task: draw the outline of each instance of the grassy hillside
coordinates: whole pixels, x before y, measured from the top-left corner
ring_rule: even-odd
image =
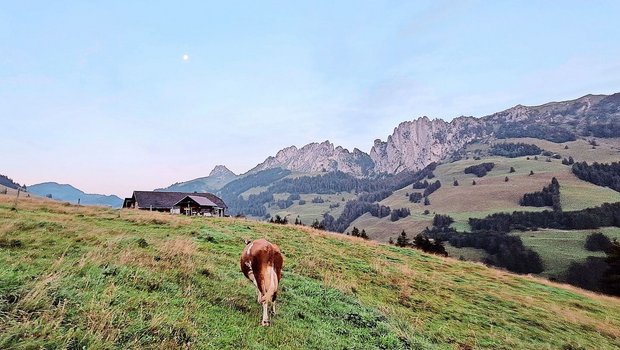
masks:
[[[354,194],[347,192],[343,192],[339,194],[303,194],[299,197],[307,203],[300,205],[298,200],[295,200],[293,205],[285,209],[281,209],[276,206],[272,206],[268,207],[268,211],[271,216],[280,215],[281,217],[288,216],[290,221],[294,221],[298,215],[303,224],[310,226],[315,219],[321,219],[326,212],[335,217],[339,217],[341,214],[347,201],[356,198]],[[286,199],[290,193],[275,194],[274,199]],[[311,203],[315,197],[319,197],[323,199],[324,203]]]
[[[620,201],[620,193],[578,179],[572,174],[570,166],[562,165],[560,159],[552,159],[549,163],[543,155],[539,159],[492,157],[486,156],[481,160],[474,160],[473,156],[489,147],[489,143],[475,143],[468,146],[466,152],[470,158],[440,165],[435,171],[436,179],[441,180],[443,187],[438,191],[430,196],[431,206],[410,203],[406,194],[423,190],[414,190],[409,187],[399,190],[380,203],[395,208],[410,208],[412,216],[392,223],[388,218],[379,219],[368,214],[361,216],[348,227],[349,232],[354,226],[365,229],[373,239],[385,242],[392,236],[403,230],[413,233],[417,233],[430,223],[430,217],[421,214],[427,209],[433,212],[448,214],[456,219],[455,228],[462,230],[468,229],[467,220],[471,217],[482,217],[498,211],[529,210],[542,210],[542,209],[522,207],[517,203],[524,193],[539,191],[550,182],[552,177],[557,177],[562,187],[562,205],[565,210],[576,210],[599,205],[605,202]],[[620,138],[596,139],[598,145],[593,149],[590,140],[582,139],[570,142],[558,143],[531,138],[520,138],[516,139],[496,140],[491,142],[521,142],[538,145],[540,148],[560,154],[564,158],[573,157],[575,161],[608,162],[617,160],[620,156]],[[316,204],[308,201],[319,194],[301,194],[306,203],[302,206],[296,204],[284,210],[277,207],[265,205],[268,213],[272,216],[279,215],[294,218],[299,214],[304,223],[310,223],[316,219],[321,220],[324,213],[328,213],[336,218],[340,215],[343,205],[338,208],[329,208],[330,204],[338,203],[344,195],[346,201],[355,197],[352,193],[345,193],[334,195],[320,195],[330,202]],[[494,162],[497,166],[483,178],[478,178],[474,175],[462,173],[465,167],[483,162]],[[241,194],[244,198],[268,190],[268,185],[250,188]],[[308,174],[293,172],[285,178],[319,175],[323,173]],[[277,199],[285,199],[290,193],[274,194]],[[452,187],[455,178],[460,183],[459,187]],[[511,167],[515,167],[516,173],[508,173]],[[471,185],[475,178],[477,186]],[[534,172],[534,176],[529,176],[530,171]],[[506,175],[510,181],[504,182]]]
[[[564,281],[566,272],[572,262],[584,262],[588,256],[605,257],[606,255],[602,252],[594,252],[586,250],[584,246],[587,236],[595,232],[601,232],[610,238],[620,240],[620,228],[614,227],[609,227],[595,230],[574,230],[570,231],[560,230],[542,230],[535,232],[514,232],[513,234],[520,236],[524,244],[531,248],[539,254],[543,260],[545,270],[542,275],[548,277],[552,277]]]
[[[573,141],[562,143],[556,143],[545,140],[530,138],[515,138],[511,139],[496,140],[495,143],[508,142],[534,144],[545,150],[557,153],[566,158],[572,156],[575,161],[585,161],[589,163],[595,162],[606,163],[617,161],[620,157],[620,138],[591,138],[599,145],[593,148],[588,139],[580,139]]]
[[[412,216],[392,223],[388,218],[379,219],[370,216],[358,218],[350,226],[364,227],[374,239],[386,241],[402,230],[414,233],[420,228],[430,224],[432,216],[421,215],[426,208],[432,213],[448,214],[455,219],[454,227],[460,230],[470,229],[467,223],[469,217],[483,217],[495,212],[522,210],[542,210],[546,208],[523,207],[518,204],[524,193],[539,191],[556,177],[560,184],[561,202],[563,210],[576,210],[597,206],[603,203],[620,201],[620,193],[613,190],[582,181],[572,174],[570,166],[561,165],[561,160],[554,159],[550,162],[545,161],[545,157],[541,157],[537,160],[525,157],[514,158],[496,157],[485,157],[481,160],[468,159],[440,165],[434,172],[436,179],[441,181],[442,187],[428,197],[432,205],[426,206],[409,202],[406,194],[421,190],[413,190],[410,186],[397,191],[391,196],[380,202],[394,209],[403,207],[411,209]],[[492,162],[496,165],[486,176],[479,178],[472,174],[465,174],[463,170],[469,166],[483,162]],[[458,181],[459,186],[453,186],[454,179]],[[515,173],[509,173],[511,166],[515,169]],[[506,175],[510,181],[505,182]],[[474,179],[477,185],[471,184]],[[530,177],[530,171],[535,173]]]
[[[73,349],[181,348],[200,349],[277,348],[444,349],[614,349],[620,345],[620,301],[529,277],[517,276],[472,263],[426,255],[415,251],[292,226],[277,226],[246,220],[183,217],[164,214],[66,205],[29,198],[20,202],[17,212],[10,210],[11,202],[2,196],[0,202],[0,302],[0,349],[68,348]],[[264,237],[279,244],[286,258],[278,313],[271,328],[258,327],[260,310],[255,300],[255,292],[239,271],[238,257],[243,247],[242,238]]]

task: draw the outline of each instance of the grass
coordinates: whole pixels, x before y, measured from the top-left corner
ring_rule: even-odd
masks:
[[[612,227],[595,230],[577,230],[573,231],[553,230],[542,230],[534,232],[520,232],[512,234],[520,236],[524,244],[538,253],[542,258],[545,269],[541,275],[560,280],[565,280],[567,270],[572,262],[583,262],[589,256],[605,257],[604,252],[593,252],[589,251],[584,248],[585,241],[587,236],[594,232],[601,232],[612,239],[615,238],[620,240],[620,228]]]
[[[431,256],[409,249],[399,248],[299,227],[274,225],[231,218],[190,218],[166,214],[74,206],[28,198],[20,201],[18,211],[12,211],[10,201],[0,196],[0,240],[18,240],[20,245],[0,247],[0,343],[1,349],[119,349],[138,348],[219,349],[316,348],[378,349],[556,349],[565,348],[614,349],[620,346],[620,301],[531,277],[514,275],[473,263]],[[242,239],[264,237],[279,244],[285,256],[284,276],[279,297],[279,312],[270,328],[259,327],[260,311],[253,288],[239,271],[238,259],[243,246]]]
[[[618,161],[620,157],[620,138],[601,138],[595,140],[599,145],[594,150],[587,140],[581,139],[574,141],[562,143],[556,143],[545,140],[532,138],[511,138],[513,139],[497,140],[496,143],[506,142],[534,144],[545,150],[560,154],[563,158],[573,157],[575,161],[587,161],[588,163],[597,162],[602,163]],[[564,148],[568,145],[568,149]]]
[[[394,208],[408,207],[412,212],[421,213],[427,209],[432,213],[448,214],[455,219],[454,227],[459,230],[469,230],[468,221],[469,217],[483,217],[492,213],[504,211],[505,212],[535,210],[542,210],[546,208],[523,207],[518,204],[524,193],[539,191],[550,183],[553,177],[557,178],[561,186],[561,203],[564,210],[577,210],[600,205],[607,202],[611,203],[620,201],[620,193],[613,190],[583,181],[574,176],[568,166],[562,165],[560,160],[554,159],[550,162],[546,162],[544,156],[537,160],[525,158],[486,157],[481,160],[466,159],[451,163],[441,164],[435,171],[436,179],[441,181],[442,187],[429,196],[431,205],[427,206],[409,202],[406,194],[421,190],[413,190],[410,186],[396,191],[380,203]],[[466,167],[484,162],[495,162],[495,168],[485,176],[481,178],[462,172]],[[390,234],[401,227],[386,222],[383,226]],[[427,218],[420,216],[413,216],[421,221],[428,222]],[[454,179],[459,182],[459,186],[453,186]],[[511,166],[515,169],[515,173],[509,173]],[[478,184],[472,185],[473,179]],[[505,182],[506,175],[510,181]],[[529,176],[530,171],[535,175]]]
[[[307,203],[303,205],[299,205],[299,201],[295,200],[292,206],[283,210],[276,206],[268,207],[268,212],[273,217],[280,215],[281,217],[288,216],[290,221],[294,222],[297,215],[305,225],[310,225],[315,219],[322,220],[323,214],[327,212],[337,219],[341,214],[347,201],[356,197],[353,193],[343,192],[337,194],[301,194],[299,197]],[[274,200],[285,199],[289,197],[290,193],[279,193],[274,195]],[[321,197],[325,203],[311,203],[315,197]],[[333,204],[338,204],[338,207],[330,208]],[[343,197],[346,201],[341,201]]]

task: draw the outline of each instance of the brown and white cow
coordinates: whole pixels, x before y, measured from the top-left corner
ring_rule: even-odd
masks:
[[[256,286],[258,294],[257,301],[263,306],[263,313],[261,325],[265,326],[269,326],[269,302],[272,306],[272,311],[275,315],[275,302],[283,264],[283,258],[278,246],[264,239],[259,239],[252,242],[246,241],[246,246],[242,253],[240,261],[241,270],[248,279]]]

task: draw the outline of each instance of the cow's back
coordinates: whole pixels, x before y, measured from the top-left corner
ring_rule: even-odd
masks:
[[[250,278],[249,273],[253,273],[258,289],[263,293],[267,292],[269,288],[269,279],[270,274],[269,269],[272,268],[277,277],[275,289],[281,278],[281,272],[283,264],[283,259],[279,247],[264,239],[259,239],[247,244],[242,254],[240,261],[241,269],[245,276]]]

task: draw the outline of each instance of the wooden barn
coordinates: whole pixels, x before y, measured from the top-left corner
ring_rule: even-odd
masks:
[[[149,191],[134,191],[131,197],[124,199],[123,208],[146,210],[189,215],[220,216],[226,216],[227,207],[223,200],[215,195],[210,193],[163,192]]]

